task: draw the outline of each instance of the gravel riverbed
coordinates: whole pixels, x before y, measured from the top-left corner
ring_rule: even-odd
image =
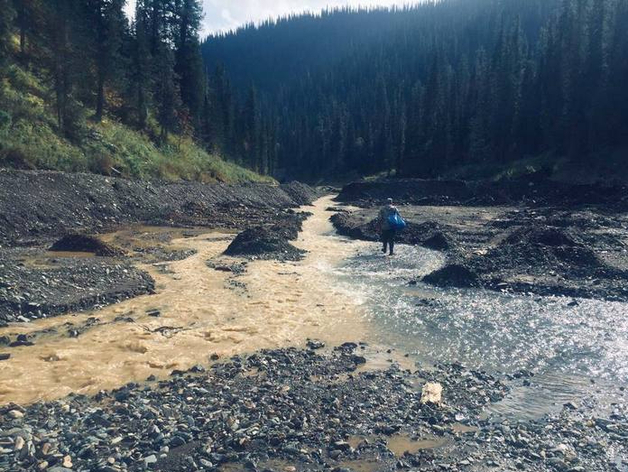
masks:
[[[395,470],[450,471],[523,470],[546,471],[625,471],[627,466],[628,423],[625,409],[618,406],[605,418],[589,416],[586,405],[567,404],[560,413],[533,421],[517,421],[488,417],[483,413],[488,406],[500,401],[513,385],[535,381],[527,371],[501,376],[466,369],[459,364],[439,365],[432,369],[404,370],[391,360],[389,369],[369,370],[369,347],[350,343],[319,353],[317,343],[310,343],[311,349],[286,349],[266,351],[192,368],[189,372],[173,372],[169,381],[137,383],[92,397],[72,396],[60,401],[23,407],[8,405],[0,410],[0,470],[15,471],[46,470],[54,472],[83,471],[224,471],[391,471]],[[426,382],[439,383],[443,387],[442,404],[422,403],[422,391]]]

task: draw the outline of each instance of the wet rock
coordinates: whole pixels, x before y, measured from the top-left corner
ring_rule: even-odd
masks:
[[[6,353],[0,353],[0,361],[4,361],[10,359],[11,355],[12,354]]]
[[[10,410],[8,413],[11,418],[16,419],[20,419],[24,417],[24,413],[22,411],[18,410]]]
[[[475,287],[479,285],[478,276],[467,267],[457,264],[450,264],[427,275],[423,278],[423,282],[439,286],[452,287]]]
[[[306,344],[309,349],[318,350],[316,349],[321,349],[325,347],[325,343],[321,341],[317,340],[308,340]]]

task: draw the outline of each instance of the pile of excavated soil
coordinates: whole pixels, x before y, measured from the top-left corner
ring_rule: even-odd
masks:
[[[298,260],[303,257],[304,251],[293,246],[290,241],[296,240],[301,229],[303,220],[308,216],[303,213],[289,215],[271,226],[256,226],[248,229],[238,234],[228,247],[224,254],[231,256],[250,257],[258,259]]]
[[[80,252],[94,253],[96,256],[107,257],[125,256],[125,252],[122,250],[105,243],[96,237],[80,234],[68,234],[55,242],[48,250],[52,251]]]

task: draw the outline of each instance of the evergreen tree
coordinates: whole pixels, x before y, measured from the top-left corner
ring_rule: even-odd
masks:
[[[0,60],[4,61],[7,57],[9,50],[9,45],[12,26],[15,14],[12,4],[10,0],[0,0]]]
[[[175,43],[175,69],[178,79],[182,102],[187,108],[192,119],[194,126],[198,129],[200,125],[201,106],[203,102],[204,79],[203,68],[203,61],[200,50],[199,31],[202,14],[202,6],[198,0],[182,0],[175,3],[175,14],[177,19]]]
[[[89,0],[90,24],[95,26],[93,40],[93,60],[96,71],[96,108],[94,117],[95,121],[100,122],[103,116],[105,105],[105,87],[109,81],[119,78],[124,61],[121,52],[123,41],[123,37],[126,31],[126,19],[123,11],[125,0]]]

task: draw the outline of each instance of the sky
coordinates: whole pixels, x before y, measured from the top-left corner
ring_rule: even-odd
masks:
[[[204,14],[203,29],[202,34],[206,35],[216,32],[229,30],[250,22],[257,23],[266,19],[306,11],[317,12],[327,7],[358,6],[370,7],[379,6],[391,6],[396,5],[401,6],[410,2],[407,0],[203,0]],[[132,14],[135,4],[135,0],[127,0],[127,11]]]

